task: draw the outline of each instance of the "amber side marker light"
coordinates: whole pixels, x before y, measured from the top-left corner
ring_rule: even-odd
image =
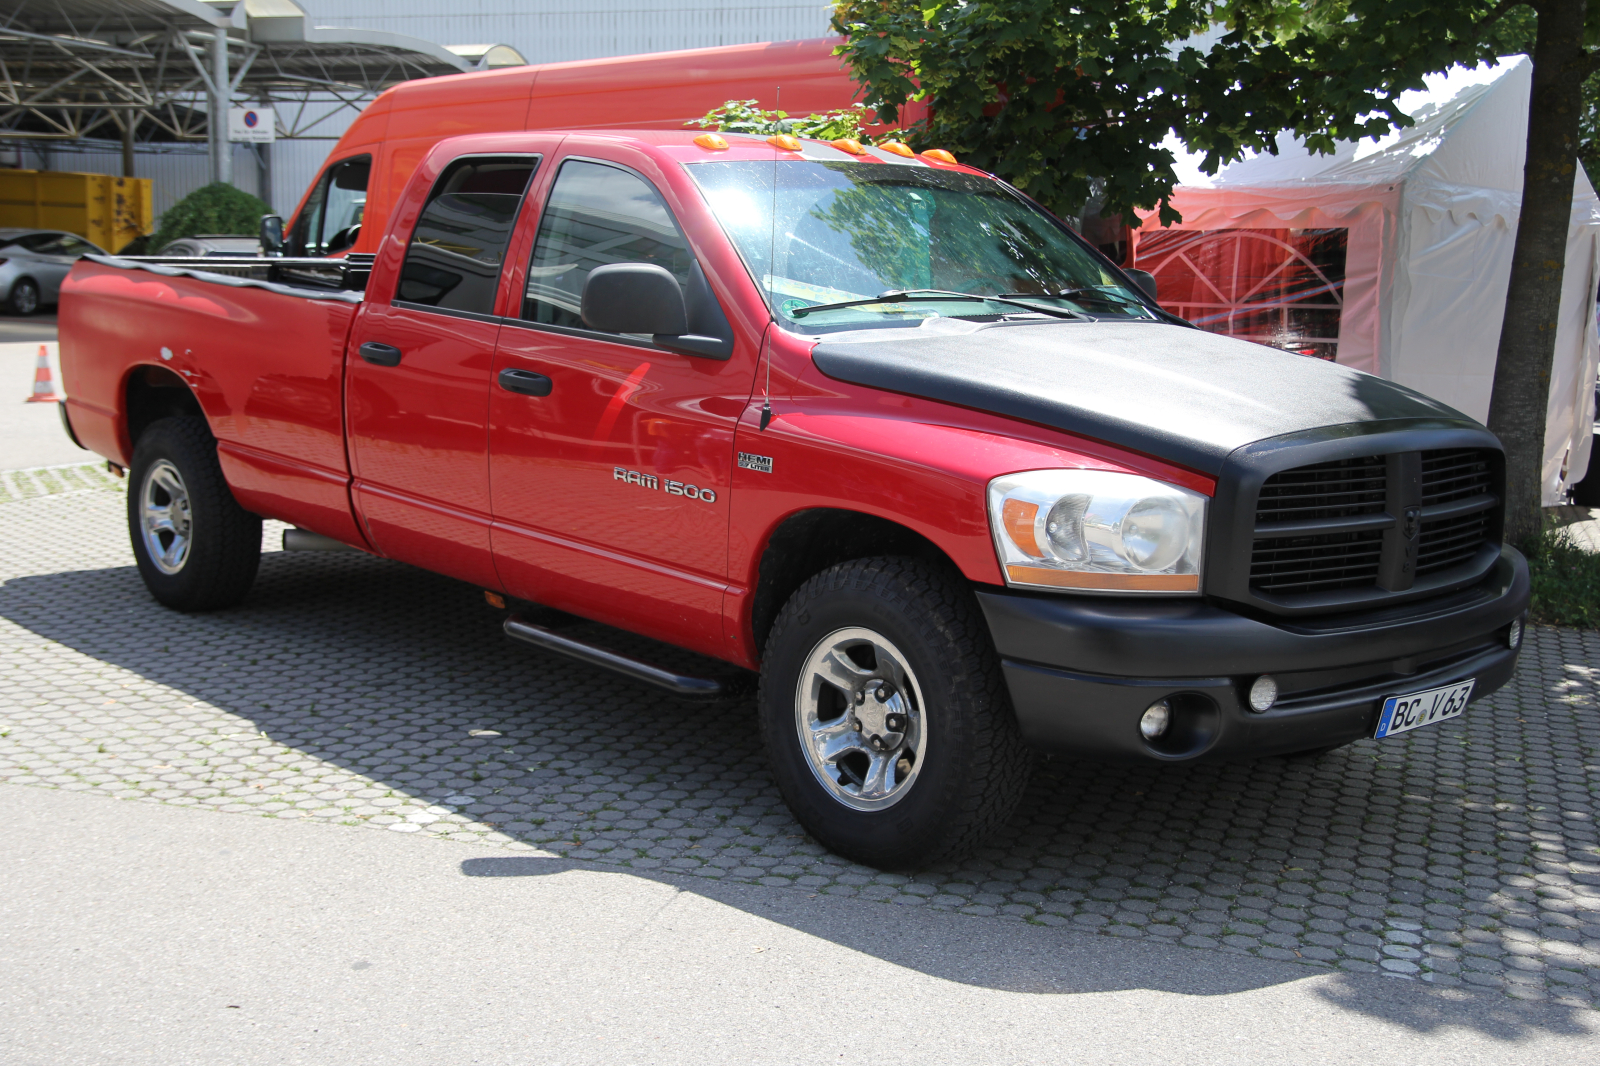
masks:
[[[903,143],[895,141],[889,141],[876,146],[883,150],[896,155],[909,158],[915,155],[914,151],[908,146]]]
[[[719,135],[712,133],[706,133],[695,137],[693,143],[703,149],[715,151],[726,150],[729,146],[727,141]]]
[[[769,137],[767,143],[778,149],[797,152],[803,150],[799,139],[791,135],[780,134]]]
[[[1199,575],[1136,574],[1066,571],[1049,568],[1008,564],[1006,569],[1009,577],[1016,582],[1065,588],[1093,589],[1103,591],[1156,592],[1197,592],[1199,588]]]
[[[920,153],[925,158],[949,164],[957,164],[957,159],[953,154],[943,149],[931,149]]]
[[[859,155],[863,154],[864,150],[861,144],[858,140],[850,138],[841,138],[830,141],[829,144],[835,148],[850,154]]]
[[[488,590],[483,590],[484,601],[492,608],[503,609],[507,606],[504,598],[501,594]]]

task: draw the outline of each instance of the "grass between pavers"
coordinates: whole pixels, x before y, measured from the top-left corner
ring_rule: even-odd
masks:
[[[1600,628],[1600,554],[1582,547],[1566,528],[1548,527],[1538,540],[1524,548],[1529,560],[1532,588],[1532,620],[1536,623],[1584,628]]]
[[[103,462],[96,462],[39,468],[0,471],[0,503],[12,502],[41,496],[83,491],[125,488],[125,482],[110,473]]]

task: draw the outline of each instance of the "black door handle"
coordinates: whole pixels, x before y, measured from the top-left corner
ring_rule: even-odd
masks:
[[[529,371],[507,368],[500,371],[498,378],[500,387],[508,391],[525,395],[542,397],[550,395],[553,387],[552,378]]]
[[[362,359],[374,365],[389,367],[397,366],[401,362],[402,354],[400,349],[390,345],[373,341],[361,343],[358,351]]]

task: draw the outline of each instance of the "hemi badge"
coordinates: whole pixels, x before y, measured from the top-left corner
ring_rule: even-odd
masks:
[[[738,452],[738,467],[771,474],[773,468],[773,461],[771,457],[742,452]]]

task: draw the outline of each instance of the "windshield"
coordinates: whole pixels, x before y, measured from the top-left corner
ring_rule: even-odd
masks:
[[[1063,317],[1160,318],[1109,264],[1073,238],[1051,218],[997,182],[974,175],[905,165],[798,161],[697,162],[687,168],[767,296],[777,320],[787,328],[809,333],[913,325],[931,317],[994,318],[1042,311]],[[1009,296],[1006,300],[960,298],[963,293],[976,297]]]

